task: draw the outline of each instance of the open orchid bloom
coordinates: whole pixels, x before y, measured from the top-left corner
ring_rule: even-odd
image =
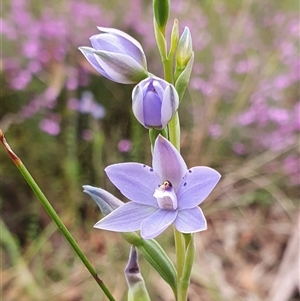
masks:
[[[192,233],[204,230],[207,228],[206,220],[201,209],[197,206],[209,195],[220,179],[220,174],[212,168],[203,166],[199,166],[188,169],[181,155],[171,143],[161,136],[158,136],[155,142],[153,153],[152,167],[138,163],[123,163],[110,165],[105,170],[112,183],[131,201],[122,205],[94,225],[95,228],[119,232],[129,232],[141,230],[141,236],[146,239],[154,238],[163,232],[167,227],[173,223],[179,232],[186,233]]]
[[[102,75],[110,80],[120,83],[127,84],[137,83],[148,76],[146,58],[142,47],[139,42],[126,33],[117,29],[111,28],[98,27],[98,29],[105,33],[98,34],[91,37],[90,40],[93,47],[79,47],[79,49],[94,68]]]

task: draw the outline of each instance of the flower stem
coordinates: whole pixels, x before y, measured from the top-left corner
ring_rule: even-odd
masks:
[[[168,125],[169,135],[169,139],[172,144],[180,151],[180,125],[178,111],[176,111],[172,119],[171,120]],[[164,76],[166,81],[172,84],[173,84],[172,67],[172,57],[169,57],[163,60],[162,60],[164,71]]]
[[[184,256],[185,252],[184,241],[182,234],[174,227],[174,233],[176,252],[177,271],[177,282],[179,287],[179,283],[182,276],[184,265]]]
[[[60,218],[56,212],[31,175],[25,166],[17,155],[13,152],[11,148],[7,142],[1,129],[0,130],[0,138],[1,142],[6,150],[8,154],[19,170],[21,174],[27,182],[49,215],[53,220],[63,235],[69,243],[74,251],[78,256],[86,267],[94,279],[100,287],[104,293],[110,301],[116,301],[106,286],[100,278],[95,270],[92,266],[87,258],[82,251],[77,243]]]
[[[185,263],[185,243],[183,235],[174,227],[174,234],[176,254],[177,278],[177,301],[186,301],[186,294],[187,290],[183,291],[185,290],[181,288],[181,281]],[[180,124],[179,119],[178,112],[176,112],[168,125],[169,136],[169,140],[176,148],[180,153]],[[164,71],[164,76],[166,81],[173,84],[172,66],[173,56],[172,58],[173,52],[170,57],[162,60]]]
[[[164,77],[166,81],[172,84],[173,84],[172,66],[172,57],[171,60],[168,56],[168,58],[166,58],[162,60],[164,71]]]
[[[180,125],[178,111],[176,111],[168,125],[169,133],[169,139],[172,144],[173,144],[176,148],[180,153]]]
[[[189,287],[192,268],[194,262],[195,254],[195,247],[194,238],[193,234],[184,234],[185,244],[184,265],[181,278],[180,277],[180,281],[178,284],[178,300],[181,301],[186,301],[187,299],[188,287]]]

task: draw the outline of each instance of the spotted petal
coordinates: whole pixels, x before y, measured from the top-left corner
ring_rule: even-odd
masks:
[[[109,178],[112,182],[121,192],[125,196],[134,202],[151,206],[158,207],[156,199],[152,196],[155,190],[160,184],[160,180],[155,172],[148,166],[138,163],[120,163],[108,166],[105,170]]]
[[[186,173],[187,167],[181,155],[176,149],[168,140],[161,136],[158,136],[155,142],[153,156],[153,167],[156,172],[161,178],[162,181],[169,180],[174,187],[176,191],[183,177]]]
[[[94,225],[95,228],[112,231],[121,232],[131,232],[135,231],[140,230],[140,226],[142,221],[151,215],[157,210],[153,207],[143,205],[132,202],[129,202],[119,207]]]
[[[194,207],[196,208],[182,210],[178,212],[178,214],[174,224],[177,230],[182,233],[192,233],[200,231],[205,230],[207,229],[207,225],[206,220],[202,211],[199,207]]]
[[[162,233],[168,226],[172,224],[177,215],[177,210],[166,210],[160,209],[146,219],[141,223],[141,236],[146,239],[150,239],[155,237]]]
[[[205,198],[209,195],[220,179],[220,174],[215,170],[211,168],[203,166],[198,166],[190,169],[186,174],[178,190],[177,194],[179,210],[182,209],[186,209],[195,207],[205,200]]]

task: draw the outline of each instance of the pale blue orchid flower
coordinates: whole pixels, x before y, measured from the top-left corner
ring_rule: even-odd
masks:
[[[122,31],[113,28],[97,27],[103,33],[92,36],[90,39],[92,47],[79,47],[79,49],[94,68],[102,75],[112,81],[125,84],[130,84],[137,83],[148,76],[146,58],[142,47],[139,42],[129,35]]]
[[[105,170],[109,178],[112,182],[121,192],[125,196],[131,201],[120,206],[94,225],[95,228],[119,232],[130,232],[140,230],[143,238],[148,239],[156,237],[160,234],[169,226],[173,223],[178,231],[184,233],[192,233],[204,230],[208,227],[202,210],[197,206],[204,201],[214,188],[220,179],[220,174],[215,170],[211,168],[203,166],[198,166],[188,169],[181,155],[171,143],[161,136],[158,136],[154,145],[152,167],[138,163],[123,163],[110,165]]]
[[[146,128],[156,128],[161,129],[165,127],[169,122],[178,108],[179,104],[179,98],[176,90],[174,86],[164,80],[157,77],[148,77],[142,81],[133,89],[132,96],[132,106],[133,112],[138,121]]]

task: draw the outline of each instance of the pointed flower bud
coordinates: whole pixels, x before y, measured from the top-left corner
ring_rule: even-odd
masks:
[[[98,27],[98,29],[104,33],[92,36],[90,39],[92,47],[79,47],[79,49],[94,68],[102,75],[110,80],[124,84],[128,84],[137,83],[148,76],[146,58],[142,47],[139,42],[124,32],[113,28]]]
[[[192,40],[190,32],[188,28],[189,27],[185,27],[184,31],[180,38],[176,54],[176,61],[175,72],[174,77],[176,90],[178,91],[180,102],[182,99],[185,91],[188,85],[190,78],[192,70],[194,59],[194,53],[192,49]]]
[[[129,290],[128,291],[128,301],[150,301],[150,298],[147,291],[144,280],[140,272],[137,253],[135,247],[132,246],[130,251],[129,260],[126,267],[124,271]]]
[[[160,30],[160,31],[164,33],[166,24],[167,24],[168,19],[170,11],[170,0],[153,0],[153,4],[154,18],[157,25]]]
[[[175,72],[179,74],[184,70],[188,63],[191,57],[193,52],[192,47],[192,40],[190,32],[187,26],[185,28],[180,38],[176,54],[176,70]],[[175,76],[176,78],[179,76]]]
[[[133,89],[132,96],[133,103],[132,104],[133,112],[138,121],[146,128],[156,128],[161,129],[165,127],[171,119],[173,115],[176,111],[178,109],[179,101],[178,95],[175,87],[164,80],[157,77],[149,77],[142,81]]]
[[[189,83],[190,78],[192,70],[194,59],[194,53],[192,53],[192,55],[188,62],[187,66],[184,68],[185,69],[178,74],[176,78],[176,74],[175,72],[175,79],[176,79],[175,84],[176,89],[178,92],[180,102],[181,101],[183,97],[185,91]]]
[[[88,185],[84,185],[83,187],[83,191],[92,197],[100,209],[103,215],[105,216],[107,215],[120,206],[124,204],[124,203],[113,195],[106,191],[106,190]]]
[[[177,47],[179,39],[179,26],[178,21],[179,20],[175,19],[173,25],[171,33],[171,42],[170,53],[173,57],[173,54],[175,51]]]

